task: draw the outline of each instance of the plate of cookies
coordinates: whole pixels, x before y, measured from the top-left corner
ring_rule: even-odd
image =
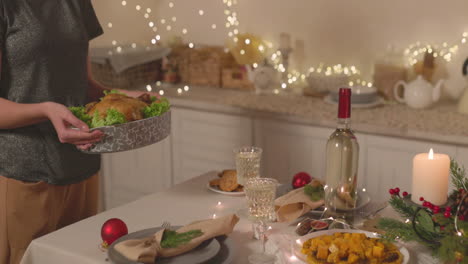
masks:
[[[207,184],[208,189],[214,192],[226,195],[235,196],[244,196],[244,189],[242,185],[238,184],[237,179],[237,174],[236,170],[229,169],[231,170],[224,170],[216,175],[219,177],[209,181],[208,186]]]

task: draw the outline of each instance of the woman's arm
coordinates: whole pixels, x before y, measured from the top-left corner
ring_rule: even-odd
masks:
[[[46,102],[34,104],[22,104],[13,102],[3,98],[0,98],[0,129],[12,129],[31,125],[50,120],[57,132],[60,142],[65,143],[69,143],[77,145],[85,145],[89,147],[89,144],[94,143],[100,140],[103,134],[101,131],[93,131],[91,134],[87,125],[72,114],[68,109],[68,108],[60,104],[52,102]],[[71,130],[70,125],[78,128],[78,130],[72,129]],[[1,70],[1,58],[2,54],[0,52],[0,72]]]

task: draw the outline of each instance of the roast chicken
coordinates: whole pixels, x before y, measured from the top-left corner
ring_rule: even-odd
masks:
[[[151,98],[149,94],[144,94],[137,98],[130,97],[122,94],[112,93],[106,95],[102,98],[100,102],[93,102],[86,105],[86,111],[88,115],[93,116],[97,110],[101,118],[105,118],[107,113],[107,109],[114,109],[125,115],[127,122],[143,119],[143,109],[147,106],[151,104]]]

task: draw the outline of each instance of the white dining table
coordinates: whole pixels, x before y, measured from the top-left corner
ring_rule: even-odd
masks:
[[[49,234],[33,240],[26,251],[21,264],[49,264],[54,263],[81,264],[85,263],[94,264],[110,264],[107,254],[98,247],[102,241],[100,234],[102,223],[111,218],[121,218],[127,225],[129,233],[149,228],[161,226],[164,221],[168,221],[175,226],[185,225],[193,221],[221,216],[234,213],[239,214],[246,205],[244,196],[228,196],[210,191],[207,187],[208,181],[216,177],[217,172],[210,172],[179,184],[167,190],[146,196],[136,201],[103,212],[97,215],[68,226]],[[267,251],[277,256],[276,264],[291,263],[303,263],[292,255],[292,245],[298,237],[294,233],[295,225],[289,225],[285,223],[273,223],[269,232],[269,239],[267,243]],[[233,233],[229,235],[235,244],[233,264],[248,264],[248,254],[261,251],[261,244],[259,240],[252,239],[252,230],[251,223],[242,213]],[[426,249],[414,244],[407,244],[411,256],[410,263],[437,263]],[[381,214],[392,214],[391,209],[386,208]]]

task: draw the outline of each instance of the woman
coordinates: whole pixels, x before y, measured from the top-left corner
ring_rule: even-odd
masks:
[[[100,156],[80,153],[77,148],[87,149],[104,135],[99,131],[90,132],[87,125],[72,115],[67,106],[82,105],[101,96],[103,88],[90,79],[87,59],[89,41],[103,33],[92,6],[91,0],[0,0],[0,46],[1,50],[0,113],[0,263],[18,263],[31,240],[97,213],[98,180],[97,176],[100,166]],[[71,125],[79,130],[70,129]],[[134,92],[134,96],[140,95]]]

